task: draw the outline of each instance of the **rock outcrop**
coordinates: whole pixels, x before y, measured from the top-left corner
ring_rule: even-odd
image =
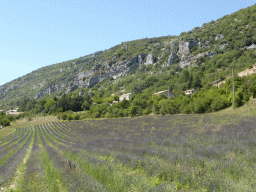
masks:
[[[182,57],[180,62],[179,65],[182,69],[183,68],[187,66],[195,66],[196,64],[196,59],[202,57],[206,56],[207,57],[212,57],[218,53],[214,50],[214,51],[209,52],[211,53],[206,52],[197,54],[196,56],[192,55],[184,57]]]
[[[150,52],[149,54],[146,58],[146,62],[144,63],[145,65],[152,64],[154,63],[153,56],[152,52],[151,54]]]
[[[173,52],[174,47],[178,44],[176,43],[172,43],[170,46],[170,47],[169,51],[172,52]]]
[[[247,76],[252,74],[256,73],[256,65],[253,65],[252,68],[248,69],[245,70],[237,74],[239,77]]]
[[[138,61],[140,65],[143,63],[144,59],[147,55],[145,54],[139,54],[138,57]]]
[[[43,97],[43,96],[53,92],[58,92],[58,96],[60,96],[62,92],[66,89],[65,93],[69,93],[80,87],[85,88],[90,88],[94,86],[100,82],[104,80],[109,76],[113,78],[114,79],[121,77],[125,75],[129,72],[135,70],[139,68],[143,62],[144,58],[148,55],[146,54],[140,54],[140,55],[118,62],[110,66],[97,64],[93,66],[92,70],[88,71],[82,71],[75,75],[72,80],[65,84],[66,83],[64,83],[60,85],[49,85],[45,87],[41,90],[38,93],[34,98],[39,98]],[[152,60],[153,56],[150,53],[147,60],[148,64],[153,63]],[[72,75],[82,69],[80,67],[70,73],[72,73]],[[61,81],[65,81],[65,78],[62,78]]]
[[[168,59],[167,66],[171,66],[177,57],[177,56],[174,52],[170,52],[172,53],[170,54]]]
[[[228,43],[224,44],[218,46],[219,49],[223,49],[224,47],[228,45]]]
[[[256,47],[256,45],[254,44],[253,44],[249,46],[244,47],[247,49],[255,49]]]
[[[217,51],[213,50],[215,51],[211,51],[209,54],[205,55],[208,57],[212,57],[217,54]]]
[[[224,38],[224,35],[222,34],[217,34],[215,38],[215,40],[218,40]]]
[[[198,44],[198,42],[188,42],[180,41],[179,47],[179,51],[178,51],[177,55],[181,56],[185,56],[189,54],[189,51],[190,49]]]

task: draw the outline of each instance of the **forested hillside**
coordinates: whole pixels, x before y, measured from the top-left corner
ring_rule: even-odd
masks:
[[[97,52],[93,54],[42,68],[6,84],[0,87],[1,108],[9,109],[19,105],[21,111],[30,111],[27,113],[54,113],[58,111],[64,111],[71,110],[75,111],[86,110],[88,117],[115,117],[148,114],[152,112],[164,114],[185,113],[200,113],[216,111],[230,106],[233,101],[231,78],[232,72],[231,66],[235,66],[236,107],[241,106],[248,100],[250,96],[255,96],[255,76],[245,77],[238,77],[237,73],[252,67],[255,63],[256,55],[255,51],[256,45],[256,5],[255,5],[205,24],[201,27],[196,27],[190,31],[181,33],[180,36],[169,36],[141,39],[122,43],[107,50]],[[153,93],[167,89],[168,83],[171,91],[177,96],[168,100],[165,96],[152,96]],[[125,93],[133,93],[130,101],[124,101],[111,105],[113,101],[118,100],[118,96]],[[226,83],[219,88],[213,87],[211,83],[216,80],[226,78]],[[183,91],[194,88],[197,92],[190,96],[185,96]],[[81,89],[82,95],[77,95]]]

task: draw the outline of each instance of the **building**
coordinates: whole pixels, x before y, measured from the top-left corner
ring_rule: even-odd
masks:
[[[128,94],[124,94],[119,97],[119,101],[121,102],[124,98],[127,100],[129,100],[131,97],[132,93],[126,93]]]
[[[190,90],[188,90],[184,91],[185,95],[190,95],[194,93],[195,92],[197,91],[194,89]]]
[[[7,114],[12,115],[18,115],[18,114],[23,112],[18,112],[18,110],[19,108],[14,109],[16,110],[12,110],[6,111],[6,115],[9,115]]]
[[[164,94],[168,97],[168,90],[163,90],[165,91],[161,91],[153,94],[153,95],[157,95]],[[169,97],[175,97],[175,94],[173,92],[169,91]]]

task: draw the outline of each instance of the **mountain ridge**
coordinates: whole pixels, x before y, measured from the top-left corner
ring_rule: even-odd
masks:
[[[201,27],[196,27],[192,30],[187,32],[183,32],[178,36],[167,36],[155,38],[148,38],[125,42],[103,51],[99,51],[88,55],[56,64],[40,68],[1,86],[0,87],[0,96],[2,107],[13,106],[17,106],[22,99],[29,97],[36,99],[47,97],[59,96],[65,93],[71,93],[82,88],[85,92],[91,89],[106,88],[107,85],[115,86],[116,83],[122,81],[132,75],[138,79],[141,71],[149,75],[158,75],[162,73],[168,73],[173,79],[185,69],[198,68],[192,70],[203,73],[200,78],[207,78],[206,82],[202,83],[201,87],[216,80],[217,73],[215,69],[223,68],[220,75],[226,77],[231,71],[224,71],[232,64],[238,63],[238,59],[246,58],[246,51],[249,50],[252,57],[251,60],[255,60],[253,51],[256,47],[255,29],[256,23],[256,5],[243,9],[214,21],[205,24]],[[247,61],[245,65],[237,68],[237,73],[249,67],[251,61]],[[132,91],[132,85],[128,85],[126,91]],[[178,83],[183,82],[178,79]]]

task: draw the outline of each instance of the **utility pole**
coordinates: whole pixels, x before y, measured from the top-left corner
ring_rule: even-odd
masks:
[[[235,96],[234,98],[235,94],[234,83],[234,66],[233,64],[232,69],[233,83],[233,107],[234,109],[235,100]]]

